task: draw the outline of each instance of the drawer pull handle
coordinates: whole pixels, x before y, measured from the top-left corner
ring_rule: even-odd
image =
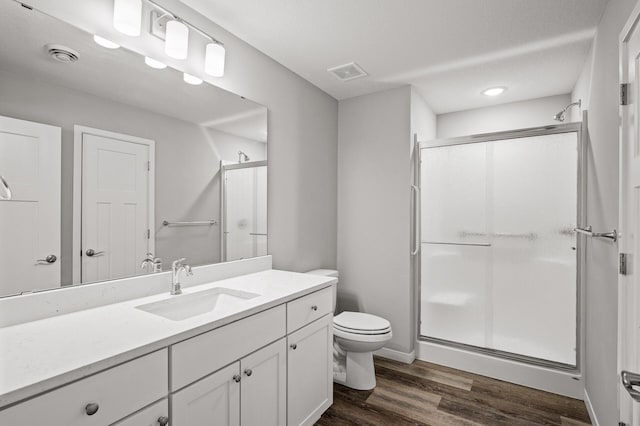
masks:
[[[158,422],[160,426],[167,426],[169,422],[169,418],[166,416],[162,416],[158,418],[157,421]]]
[[[297,344],[293,343],[295,344],[291,344],[290,347],[292,350],[296,350],[297,348]]]
[[[237,383],[239,383],[241,380],[241,376],[236,374],[236,375],[233,376],[233,380]]]
[[[96,403],[90,403],[85,406],[85,411],[87,415],[91,416],[95,414],[99,409],[99,405]]]
[[[314,311],[317,311],[318,309],[317,305],[313,305],[312,307],[311,305],[311,309]]]
[[[247,376],[251,376],[252,375],[252,371],[251,369],[246,369],[244,372]]]

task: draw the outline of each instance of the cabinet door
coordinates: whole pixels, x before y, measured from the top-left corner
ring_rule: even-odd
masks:
[[[242,426],[286,426],[286,359],[287,355],[285,338],[276,342],[246,357],[241,360],[242,377],[241,388],[241,418]]]
[[[330,314],[288,336],[288,371],[287,375],[288,387],[288,425],[312,425],[319,419],[322,414],[333,403],[333,318]]]
[[[195,383],[172,395],[171,399],[172,407],[172,426],[240,426],[240,363],[237,362]]]

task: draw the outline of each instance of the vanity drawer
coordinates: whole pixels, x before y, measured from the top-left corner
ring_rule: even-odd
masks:
[[[307,295],[287,303],[287,333],[290,333],[318,319],[327,314],[332,312],[333,306],[333,286]]]
[[[169,426],[169,416],[168,401],[166,398],[113,425],[114,426]]]
[[[118,420],[167,395],[168,391],[168,351],[164,349],[104,371],[11,407],[0,412],[0,425],[54,425],[77,426],[94,426],[111,424]],[[97,404],[97,411],[89,416],[90,404]]]
[[[171,390],[175,391],[213,372],[286,335],[286,307],[281,305],[251,316],[171,346]]]

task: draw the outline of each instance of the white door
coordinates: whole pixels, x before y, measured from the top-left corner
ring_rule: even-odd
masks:
[[[187,387],[171,396],[172,426],[240,426],[240,363],[237,362]]]
[[[286,399],[287,391],[286,387],[287,363],[286,339],[284,338],[246,357],[241,360],[242,379],[241,386],[241,422],[243,426],[283,426],[287,425],[286,414]]]
[[[127,277],[144,273],[140,268],[141,261],[146,258],[146,253],[154,251],[150,243],[152,224],[152,203],[150,177],[153,142],[136,138],[104,132],[88,132],[84,131],[82,138],[82,282],[89,282]]]
[[[12,195],[10,200],[6,200],[6,188],[0,188],[0,296],[32,290],[55,287],[60,285],[61,174],[61,128],[53,126],[5,117],[0,117],[0,176],[4,177]]]
[[[618,241],[620,253],[629,253],[630,264],[627,275],[619,274],[619,370],[629,372],[626,377],[629,390],[622,386],[619,392],[620,420],[628,425],[640,426],[640,403],[634,401],[631,394],[637,391],[636,401],[640,400],[640,271],[640,199],[640,147],[639,128],[636,123],[639,116],[639,98],[640,92],[638,74],[640,70],[640,29],[635,25],[640,15],[640,5],[635,8],[621,35],[621,82],[629,83],[628,90],[628,105],[621,106],[621,114],[622,118],[620,148],[620,230],[622,238]]]
[[[333,402],[333,315],[328,315],[288,336],[288,371],[287,375],[288,387],[288,426],[313,425]]]

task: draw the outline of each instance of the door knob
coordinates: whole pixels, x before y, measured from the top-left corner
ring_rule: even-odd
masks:
[[[251,369],[247,369],[244,371],[245,375],[250,376],[252,375],[252,371]]]
[[[86,255],[89,257],[99,256],[105,253],[103,252],[105,251],[96,251],[93,249],[90,249],[86,250]]]
[[[630,395],[633,400],[640,403],[640,391],[634,389],[634,386],[640,386],[640,374],[633,373],[628,371],[622,371],[621,374],[622,383],[625,388]]]
[[[233,376],[233,380],[237,383],[239,383],[241,380],[241,376],[237,374]]]
[[[40,264],[52,264],[56,262],[57,261],[57,257],[55,255],[51,254],[44,259],[39,259],[36,261]]]
[[[169,421],[169,418],[166,416],[162,416],[158,418],[157,421],[160,426],[167,426]]]
[[[290,345],[290,347],[292,350],[296,350],[297,348],[297,344],[294,343]]]
[[[313,311],[317,311],[318,309],[317,305],[312,305],[311,308]]]

